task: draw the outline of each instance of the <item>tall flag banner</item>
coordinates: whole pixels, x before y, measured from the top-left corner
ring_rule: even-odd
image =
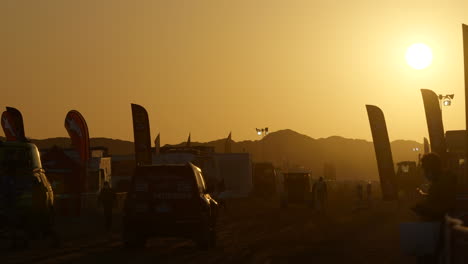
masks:
[[[436,93],[431,90],[425,89],[421,89],[424,105],[427,123],[430,143],[431,151],[439,154],[445,161],[446,145],[442,116],[439,99]]]
[[[465,156],[467,156],[468,154],[468,25],[463,24],[462,27],[463,42],[464,64],[465,96],[465,106],[466,128],[466,137],[467,137],[465,149]],[[466,177],[468,177],[468,166],[465,165],[465,180],[467,180]],[[465,157],[465,164],[467,164],[466,160],[467,160]]]
[[[160,134],[159,132],[155,140],[155,154],[158,155],[160,154]]]
[[[15,108],[10,107],[6,107],[6,111],[2,112],[1,123],[2,127],[6,137],[6,141],[22,141],[26,140],[22,115],[20,111]]]
[[[366,105],[369,120],[373,139],[381,186],[382,192],[383,200],[389,201],[398,199],[398,195],[395,171],[389,139],[384,115],[380,108],[372,105]]]
[[[186,147],[191,147],[191,134],[190,132],[187,140]]]
[[[80,157],[80,161],[82,165],[86,165],[90,158],[90,143],[88,127],[86,122],[83,116],[76,110],[72,110],[67,113],[64,124],[67,131],[71,139],[73,147],[76,149]]]
[[[151,148],[151,141],[149,121],[148,114],[145,108],[139,105],[135,104],[131,104],[133,123],[134,136],[135,156],[135,160],[137,165],[147,165],[152,163]]]
[[[81,169],[78,177],[73,180],[73,191],[74,195],[72,199],[73,206],[75,210],[75,214],[79,216],[81,213],[81,193],[86,192],[87,190],[87,168],[88,162],[90,158],[90,147],[88,127],[84,118],[77,110],[72,110],[67,113],[64,124],[67,131],[71,139],[73,147],[76,149],[79,154],[80,160]]]
[[[232,148],[232,138],[231,140],[232,133],[230,132],[225,142],[225,153],[231,153],[232,151],[231,146]]]
[[[428,139],[424,137],[424,154],[426,154],[430,152],[430,147]]]

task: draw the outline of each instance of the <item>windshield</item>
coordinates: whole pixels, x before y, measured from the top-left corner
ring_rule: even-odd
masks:
[[[168,167],[152,167],[148,168],[143,168],[137,171],[134,178],[134,190],[138,192],[151,192],[175,195],[174,193],[192,193],[195,189],[195,182],[192,170],[186,167],[176,167],[172,168]]]
[[[30,148],[26,147],[9,146],[0,148],[0,194],[4,194],[16,189],[17,190],[29,190],[33,183],[34,178],[31,173],[33,168],[35,168],[34,164],[36,164],[31,153],[33,153]]]
[[[5,148],[0,148],[0,171],[9,171],[19,169],[31,169],[33,164],[30,150],[28,148],[14,147],[9,147]]]

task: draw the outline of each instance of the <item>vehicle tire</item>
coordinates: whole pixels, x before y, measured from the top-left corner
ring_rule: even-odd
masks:
[[[216,244],[216,232],[214,228],[204,228],[204,229],[200,235],[195,239],[195,241],[198,247],[202,250],[207,250],[211,248],[214,248]]]
[[[288,208],[288,201],[286,199],[282,199],[280,203],[280,207],[283,208]]]
[[[143,236],[143,235],[128,231],[124,231],[123,238],[124,246],[127,248],[134,248],[132,249],[139,248],[144,248],[146,244],[147,238],[148,237]]]
[[[210,244],[206,234],[196,239],[196,243],[199,249],[203,250],[207,250],[209,248]]]
[[[210,236],[210,248],[215,248],[217,244],[217,234],[215,228],[211,228],[209,236]]]
[[[50,244],[52,248],[60,248],[62,244],[61,241],[59,234],[57,231],[55,219],[55,215],[54,211],[51,211],[51,213],[49,217],[49,221],[46,227],[45,226],[44,236],[48,238],[50,238],[51,242],[51,244]]]

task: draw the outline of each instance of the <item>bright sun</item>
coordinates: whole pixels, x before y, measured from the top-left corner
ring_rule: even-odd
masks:
[[[419,70],[426,68],[431,65],[433,57],[431,48],[426,45],[422,43],[417,43],[412,45],[407,49],[407,51],[405,57],[408,64],[413,68]]]

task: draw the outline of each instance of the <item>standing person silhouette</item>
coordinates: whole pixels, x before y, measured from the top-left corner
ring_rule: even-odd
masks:
[[[116,196],[114,190],[110,187],[109,182],[105,181],[102,189],[98,197],[98,201],[100,205],[102,205],[104,211],[105,223],[105,227],[107,232],[109,232],[111,228],[112,222],[112,210],[115,202]]]
[[[226,211],[226,201],[224,195],[225,197],[225,192],[226,190],[224,178],[223,178],[218,182],[217,187],[217,196],[220,209],[221,207],[225,209]]]
[[[359,209],[362,205],[363,199],[363,185],[360,183],[359,182],[356,188],[357,188],[357,198],[358,198],[357,202],[357,206]]]
[[[325,210],[328,193],[327,189],[327,185],[323,179],[323,177],[320,177],[318,181],[315,185],[314,188],[314,194],[315,208],[319,213],[323,213]]]
[[[372,197],[372,185],[371,181],[368,181],[366,188],[367,200],[369,206],[370,206]]]

